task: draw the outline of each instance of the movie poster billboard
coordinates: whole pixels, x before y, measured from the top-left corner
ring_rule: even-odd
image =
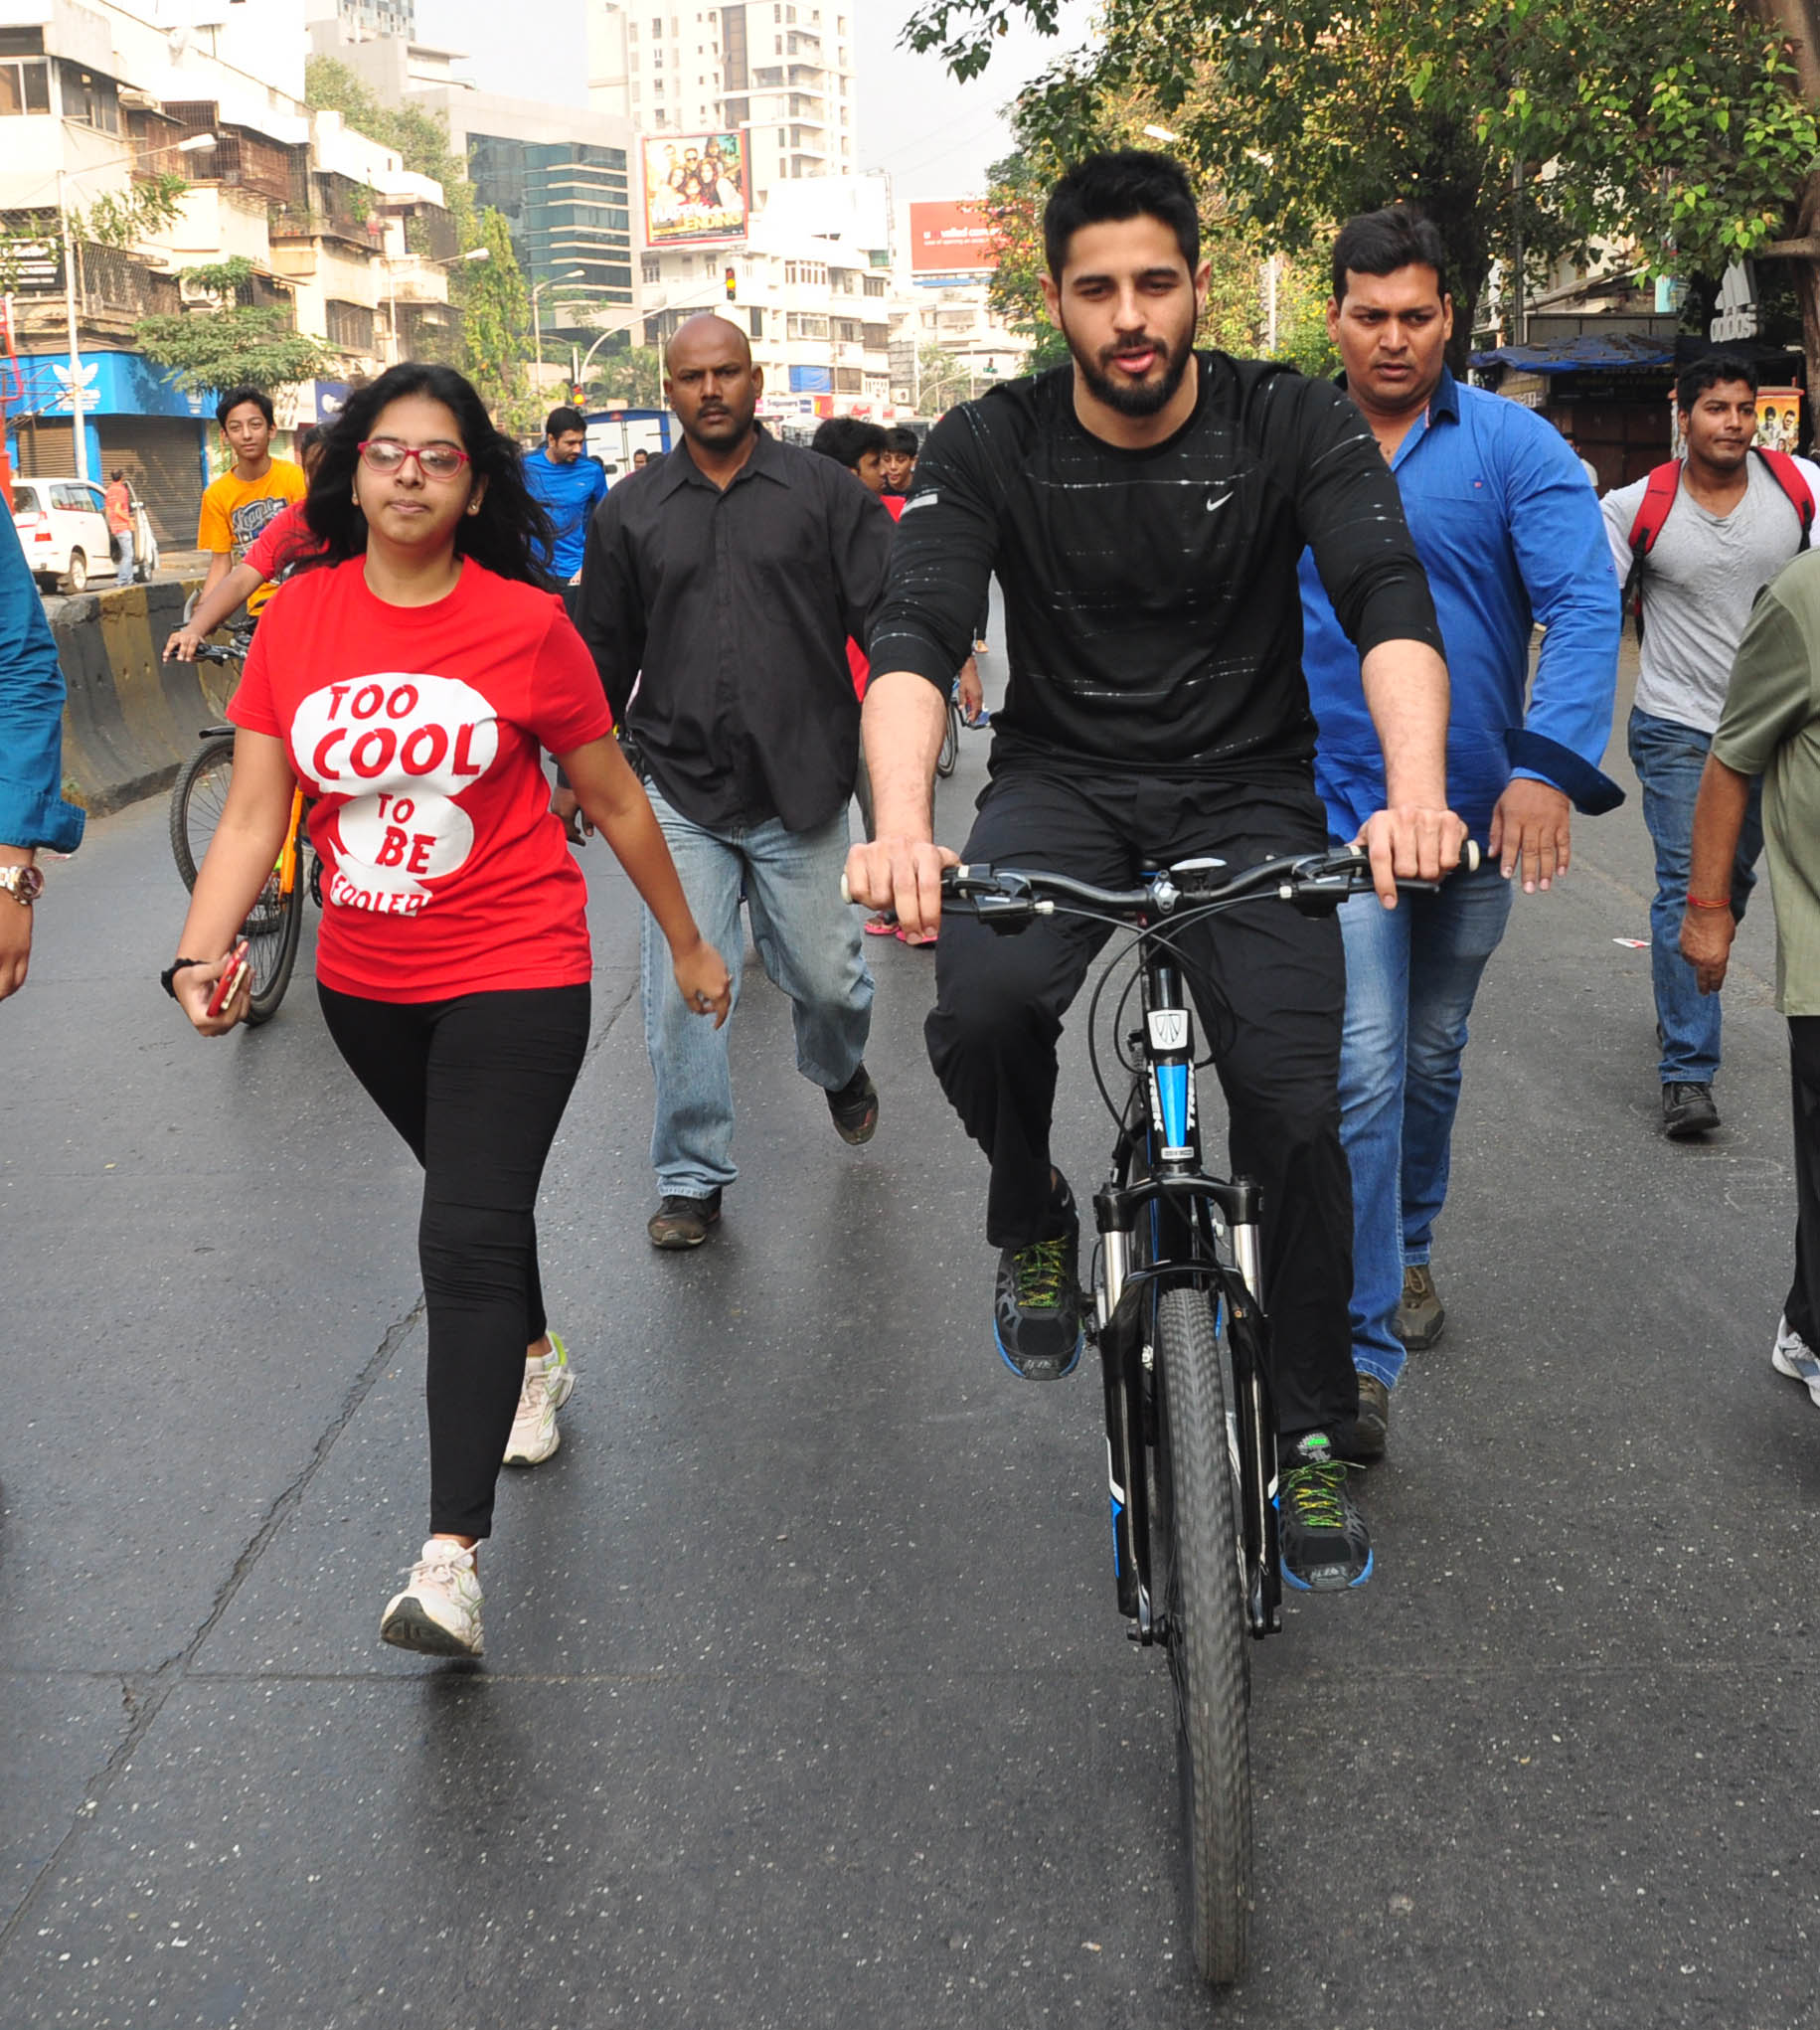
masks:
[[[982,203],[963,200],[910,202],[910,265],[912,275],[917,281],[992,272],[998,265],[996,235]]]
[[[646,245],[651,248],[739,245],[746,236],[749,207],[749,174],[744,135],[736,131],[687,135],[646,136],[642,142],[646,217]]]

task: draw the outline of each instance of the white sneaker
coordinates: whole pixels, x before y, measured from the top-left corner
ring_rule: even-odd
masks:
[[[1774,1368],[1783,1375],[1804,1383],[1814,1403],[1820,1407],[1820,1357],[1788,1326],[1785,1317],[1778,1320],[1778,1331],[1771,1357]]]
[[[576,1379],[568,1363],[567,1348],[559,1335],[550,1332],[552,1352],[536,1362],[527,1362],[519,1404],[503,1460],[508,1465],[531,1466],[550,1458],[558,1449],[561,1441],[556,1413],[572,1395]]]
[[[483,1646],[481,1611],[482,1598],[473,1549],[465,1550],[445,1538],[426,1541],[419,1561],[412,1568],[407,1588],[391,1601],[382,1619],[381,1638],[389,1644],[429,1656],[480,1656]]]

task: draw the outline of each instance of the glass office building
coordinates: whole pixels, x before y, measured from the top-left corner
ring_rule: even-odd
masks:
[[[509,224],[516,254],[529,282],[552,280],[581,268],[582,277],[547,292],[546,302],[587,299],[596,303],[629,305],[633,302],[630,183],[626,149],[576,142],[536,142],[468,130],[469,175],[479,204],[499,211]]]

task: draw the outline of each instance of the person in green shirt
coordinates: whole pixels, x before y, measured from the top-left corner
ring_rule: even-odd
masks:
[[[1777,934],[1776,1005],[1788,1022],[1792,1069],[1797,1216],[1794,1274],[1771,1355],[1777,1371],[1804,1384],[1820,1407],[1820,551],[1799,555],[1774,578],[1758,599],[1738,645],[1722,718],[1703,773],[1695,810],[1689,887],[1680,937],[1681,954],[1695,969],[1701,994],[1719,992],[1737,926],[1729,907],[1733,860],[1755,775],[1763,778],[1762,812]]]

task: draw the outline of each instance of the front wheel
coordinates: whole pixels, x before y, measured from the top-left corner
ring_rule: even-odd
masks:
[[[206,738],[181,769],[173,787],[169,818],[169,836],[174,859],[187,889],[193,891],[198,870],[220,823],[232,778],[234,742],[232,735]]]
[[[958,759],[960,717],[958,705],[951,697],[947,703],[944,733],[935,765],[937,776],[943,779],[952,777]]]
[[[1160,1295],[1155,1320],[1156,1416],[1151,1494],[1152,1567],[1165,1627],[1176,1728],[1191,1939],[1198,1967],[1208,1983],[1225,1986],[1246,1971],[1251,1894],[1251,1801],[1248,1757],[1248,1671],[1227,1375],[1212,1298],[1203,1290],[1176,1286]]]
[[[247,1020],[248,1028],[268,1021],[275,1013],[286,992],[298,951],[302,924],[304,884],[300,846],[296,871],[289,893],[283,893],[277,871],[268,877],[265,888],[242,930],[248,941],[252,980]]]

